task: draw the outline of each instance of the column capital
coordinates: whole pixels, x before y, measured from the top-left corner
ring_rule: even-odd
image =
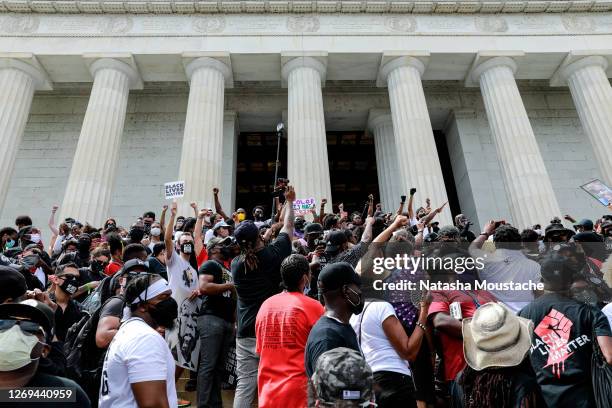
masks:
[[[143,89],[143,83],[137,66],[131,54],[85,54],[83,57],[94,80],[98,71],[105,69],[110,69],[122,72],[129,78],[129,85],[130,89]]]
[[[405,55],[401,56],[383,55],[383,60],[382,60],[377,81],[377,86],[382,87],[386,87],[389,74],[395,70],[402,67],[411,67],[416,69],[419,73],[419,77],[422,77],[425,71],[426,65],[428,61],[428,54],[423,56]]]
[[[221,52],[206,52],[204,53],[183,53],[183,62],[188,80],[190,83],[193,74],[196,70],[204,68],[214,69],[222,73],[225,81],[225,88],[234,88],[233,76],[230,57],[229,53]]]
[[[518,68],[516,63],[513,58],[505,56],[500,56],[489,59],[479,64],[473,69],[471,73],[471,77],[472,81],[477,82],[479,81],[481,75],[491,69],[502,66],[510,68],[513,74],[515,74]]]
[[[605,71],[609,65],[608,61],[605,57],[597,55],[598,56],[590,56],[579,59],[562,68],[559,73],[561,77],[566,82],[575,72],[587,67],[594,66],[599,66]]]
[[[294,69],[305,67],[306,68],[311,68],[319,73],[322,87],[324,86],[326,80],[327,64],[327,52],[321,52],[319,53],[313,53],[298,55],[293,54],[295,53],[283,53],[281,56],[281,66],[282,64],[281,72],[283,87],[286,87],[289,75]]]
[[[49,78],[47,73],[34,55],[30,53],[0,53],[0,69],[16,69],[25,73],[33,79],[35,88],[37,90],[52,90],[51,80]]]
[[[387,123],[392,125],[392,120],[391,111],[386,109],[370,109],[368,117],[367,126],[370,131],[374,131],[374,129],[383,124]]]
[[[479,51],[475,57],[465,77],[464,86],[469,87],[480,87],[480,77],[485,72],[496,67],[502,66],[506,66],[512,70],[513,74],[518,70],[518,63],[526,54],[522,51]]]

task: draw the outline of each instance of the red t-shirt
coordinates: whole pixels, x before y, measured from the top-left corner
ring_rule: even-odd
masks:
[[[198,268],[202,266],[202,264],[208,260],[208,255],[206,247],[203,247],[199,254],[197,255],[196,260]],[[231,269],[231,263],[232,259],[228,259],[230,260],[225,260],[221,263],[228,269]]]
[[[436,313],[440,312],[450,314],[450,304],[456,302],[460,302],[463,319],[472,317],[478,307],[483,304],[497,301],[495,297],[487,291],[481,290],[476,291],[432,291],[433,301],[429,308],[428,315],[432,316]],[[437,335],[441,347],[444,370],[444,377],[446,381],[450,381],[454,380],[459,372],[465,368],[466,364],[463,351],[463,343],[462,339],[451,336],[439,330]]]
[[[308,336],[313,326],[322,315],[325,310],[320,303],[298,292],[283,292],[267,299],[262,305],[257,315],[256,322],[256,350],[260,357],[258,379],[258,399],[259,407],[272,407],[301,408],[307,406],[307,378],[305,372],[304,359],[305,347]]]
[[[123,264],[123,263],[113,260],[108,264],[104,270],[105,275],[110,276],[112,276],[122,268]]]

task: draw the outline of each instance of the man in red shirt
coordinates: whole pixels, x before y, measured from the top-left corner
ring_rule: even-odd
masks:
[[[307,406],[307,378],[305,373],[304,360],[305,347],[310,330],[325,311],[320,303],[304,295],[304,290],[310,282],[308,258],[297,254],[292,254],[281,263],[281,274],[285,291],[269,298],[262,304],[256,319],[256,350],[260,357],[258,379],[258,407],[289,407],[302,408]]]

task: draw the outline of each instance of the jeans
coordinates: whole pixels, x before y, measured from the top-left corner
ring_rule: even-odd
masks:
[[[237,364],[236,368],[237,374],[237,385],[234,399],[233,408],[249,408],[251,405],[257,392],[257,382],[259,357],[256,351],[256,337],[236,338],[236,352]]]
[[[199,408],[209,407],[216,408],[222,408],[221,387],[221,383],[225,359],[228,354],[232,343],[234,332],[234,325],[221,318],[213,315],[206,314],[197,317],[197,325],[200,337],[200,345],[199,364],[197,376],[197,399]]]
[[[373,372],[374,387],[377,405],[380,408],[394,408],[399,407],[412,408],[416,408],[416,401],[414,397],[415,388],[413,380],[411,376],[389,371],[379,371],[374,373]]]

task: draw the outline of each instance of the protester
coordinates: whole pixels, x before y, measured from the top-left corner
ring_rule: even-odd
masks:
[[[543,260],[541,272],[545,293],[519,312],[519,316],[530,319],[535,326],[531,352],[531,363],[536,374],[537,380],[546,404],[550,407],[586,408],[595,406],[591,376],[591,361],[594,343],[598,344],[608,365],[612,365],[612,331],[604,314],[592,306],[570,299],[569,291],[574,279],[575,271],[566,258],[555,254]]]
[[[282,260],[291,254],[291,238],[294,227],[294,215],[293,204],[296,194],[292,186],[288,186],[284,194],[285,200],[283,226],[275,240],[270,245],[265,245],[255,224],[249,221],[242,221],[235,231],[234,235],[241,248],[241,254],[232,262],[231,269],[232,275],[238,296],[237,311],[237,334],[236,347],[238,380],[234,402],[234,408],[247,407],[251,404],[257,391],[257,379],[259,359],[256,353],[256,346],[255,329],[256,317],[262,303],[271,296],[279,292],[279,287],[281,280],[280,267]]]
[[[104,361],[100,391],[99,408],[135,407],[177,407],[177,398],[174,377],[174,360],[165,341],[157,330],[172,329],[178,313],[177,303],[171,296],[172,291],[168,283],[157,275],[146,275],[135,278],[126,289],[125,298],[129,316],[114,337],[110,345]]]
[[[256,317],[256,350],[260,357],[258,380],[258,407],[306,407],[307,397],[306,387],[307,381],[304,365],[304,352],[309,333],[324,311],[320,303],[304,295],[305,288],[310,284],[309,265],[308,260],[302,255],[292,254],[281,263],[281,274],[284,291],[264,301]]]
[[[58,271],[51,279],[52,284],[49,290],[51,299],[55,304],[55,319],[56,335],[59,340],[63,341],[69,328],[78,321],[80,314],[80,306],[72,297],[79,288],[79,271],[77,265],[73,263],[69,263],[58,267]]]
[[[227,238],[215,237],[209,241],[207,245],[208,261],[204,262],[198,271],[199,277],[199,290],[202,297],[202,304],[197,321],[200,340],[200,350],[197,385],[198,399],[198,407],[222,407],[221,390],[221,385],[225,362],[231,346],[235,339],[234,329],[236,306],[236,294],[230,271],[224,266],[224,262],[229,256],[229,245],[231,240]]]
[[[66,407],[88,408],[91,404],[85,393],[78,384],[69,379],[45,373],[41,370],[41,361],[49,355],[51,349],[49,345],[52,340],[53,323],[48,317],[53,315],[52,310],[42,311],[48,306],[29,300],[24,303],[0,304],[0,389],[16,389],[22,387],[29,387],[64,388],[72,391],[75,397],[74,402],[65,401],[59,402],[46,402],[33,400],[17,402],[20,407]]]
[[[533,323],[527,319],[518,317],[502,303],[488,303],[479,308],[472,317],[462,320],[462,330],[464,342],[464,353],[468,366],[458,375],[455,399],[455,406],[469,408],[489,407],[510,408],[546,408],[535,377],[527,356],[531,346],[531,336],[533,332]]]
[[[356,335],[349,322],[352,315],[358,315],[363,311],[364,303],[361,293],[361,280],[352,265],[346,262],[338,262],[325,267],[319,276],[318,287],[325,306],[325,313],[313,327],[308,337],[305,354],[305,366],[308,377],[312,377],[318,357],[329,350],[339,347],[346,347],[358,351],[360,350]]]

